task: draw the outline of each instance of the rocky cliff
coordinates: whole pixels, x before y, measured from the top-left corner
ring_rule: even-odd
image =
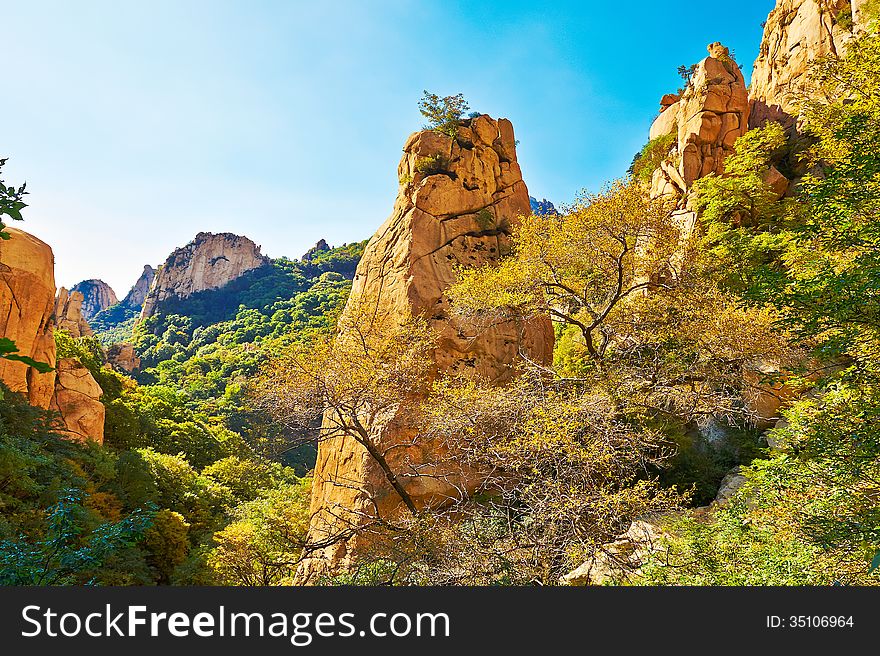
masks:
[[[146,318],[155,313],[158,305],[168,298],[186,298],[200,291],[220,288],[245,273],[268,263],[269,259],[260,254],[260,247],[245,237],[227,233],[214,234],[203,232],[187,245],[174,251],[157,273],[143,303],[141,317]]]
[[[143,305],[155,277],[156,271],[151,265],[145,265],[142,273],[134,285],[130,290],[122,302],[126,307],[140,309]]]
[[[76,291],[69,291],[62,287],[58,291],[55,300],[54,312],[56,329],[63,330],[74,337],[91,336],[94,332],[84,317],[82,308],[84,300],[82,292]]]
[[[18,229],[6,227],[10,240],[0,240],[0,336],[14,340],[20,354],[54,366],[56,355],[52,320],[55,300],[54,257],[50,247],[35,237]],[[13,391],[25,393],[32,405],[48,408],[52,397],[55,380],[55,372],[42,374],[22,363],[0,359],[0,379]]]
[[[857,25],[859,1],[852,3],[848,0],[778,0],[776,7],[771,12],[765,24],[759,55],[755,62],[750,90],[752,109],[751,126],[758,126],[771,119],[790,125],[796,115],[798,98],[802,95],[810,62],[821,56],[840,54],[851,37],[853,28]]]
[[[63,358],[57,361],[54,334],[56,318],[65,329],[82,334],[88,327],[80,312],[81,294],[60,289],[56,300],[54,280],[54,258],[51,247],[27,233],[7,226],[6,230],[12,237],[8,240],[0,240],[0,336],[13,340],[21,353],[54,367],[53,372],[42,374],[22,363],[0,359],[0,378],[11,390],[26,394],[31,405],[58,412],[57,431],[73,439],[103,441],[105,409],[99,400],[102,390],[89,371],[75,359]]]
[[[493,260],[509,249],[509,233],[519,216],[530,212],[529,197],[516,157],[514,131],[510,121],[482,116],[463,122],[456,138],[428,130],[416,133],[407,140],[397,174],[401,183],[392,214],[369,242],[357,271],[344,317],[357,321],[357,316],[378,317],[399,323],[413,316],[425,317],[440,338],[434,354],[437,370],[477,375],[502,383],[514,374],[514,364],[521,350],[537,361],[548,362],[552,356],[553,334],[549,320],[524,324],[508,321],[475,333],[451,316],[445,291],[454,280],[456,266],[477,266]],[[314,474],[310,538],[313,542],[332,536],[347,523],[358,524],[376,514],[390,518],[402,508],[399,497],[391,494],[385,475],[360,445],[342,435],[321,442]],[[393,464],[408,463],[410,472],[425,464],[430,465],[406,481],[406,491],[420,507],[454,493],[453,487],[473,490],[476,480],[456,480],[432,475],[431,458],[444,450],[442,443],[421,444],[417,447],[396,449]],[[359,536],[331,545],[304,562],[299,572],[300,581],[310,581],[323,572],[345,569],[359,549]],[[370,426],[379,450],[411,441],[416,433],[405,418],[393,417]]]
[[[82,315],[87,320],[92,318],[99,312],[119,302],[117,296],[111,287],[104,281],[97,279],[90,279],[76,284],[71,290],[72,293],[79,293],[83,296],[82,305]]]
[[[670,156],[655,170],[652,182],[652,195],[656,197],[664,195],[679,196],[689,191],[694,181],[710,173],[723,173],[724,159],[732,152],[735,141],[748,130],[749,108],[748,94],[742,72],[725,47],[718,42],[708,45],[709,56],[698,63],[692,76],[681,96],[666,95],[661,102],[662,111],[651,127],[650,138],[655,139],[668,135],[675,136]]]

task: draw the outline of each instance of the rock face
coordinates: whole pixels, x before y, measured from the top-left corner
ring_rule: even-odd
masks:
[[[102,280],[94,279],[90,279],[76,284],[71,290],[71,293],[80,293],[83,299],[81,304],[82,310],[82,316],[87,320],[92,318],[99,312],[119,302],[115,293],[109,285]]]
[[[129,374],[139,369],[141,364],[141,360],[136,354],[132,345],[125,343],[111,345],[107,351],[107,361],[115,368]]]
[[[797,113],[797,100],[806,80],[805,76],[811,61],[822,56],[840,54],[851,36],[852,20],[846,20],[858,15],[858,1],[854,12],[850,0],[779,0],[766,21],[759,55],[754,65],[750,95],[752,104],[751,127],[760,126],[770,119],[791,125]]]
[[[57,432],[71,439],[84,442],[92,440],[103,444],[104,433],[105,407],[99,400],[103,391],[87,368],[74,358],[60,358],[56,365],[57,375],[54,394],[49,408],[59,413],[60,421],[56,428]]]
[[[7,227],[6,231],[12,236],[9,240],[0,240],[0,336],[14,340],[20,354],[31,357],[38,361],[54,365],[56,354],[52,323],[55,293],[54,268],[54,256],[49,246],[31,235],[15,228]],[[22,363],[0,359],[0,379],[13,391],[25,393],[32,405],[48,409],[54,389],[55,372],[42,374]]]
[[[56,329],[63,330],[74,337],[92,336],[94,333],[83,315],[83,294],[78,291],[67,291],[64,287],[60,287],[55,299],[54,313]]]
[[[161,302],[171,297],[186,298],[197,292],[221,287],[249,271],[267,264],[268,258],[260,254],[260,248],[248,238],[228,233],[215,234],[202,232],[187,245],[174,251],[156,274],[152,285],[143,303],[141,318],[152,316]]]
[[[140,309],[143,305],[155,277],[156,271],[151,265],[145,265],[142,273],[134,285],[123,300],[122,304],[130,308],[135,308]]]
[[[653,139],[669,134],[675,134],[674,155],[656,170],[652,182],[652,196],[657,197],[665,195],[679,196],[689,191],[694,181],[710,173],[723,173],[724,158],[731,153],[735,142],[748,128],[749,106],[748,95],[742,72],[730,56],[728,49],[719,43],[708,45],[709,56],[700,62],[680,98],[674,101],[675,96],[665,95],[660,105],[666,107],[655,121],[649,135]]]
[[[455,279],[455,266],[477,266],[494,260],[509,250],[509,233],[519,216],[530,214],[529,194],[517,162],[513,127],[510,121],[482,116],[462,122],[457,138],[427,130],[409,136],[397,173],[401,184],[392,214],[370,241],[359,264],[345,313],[350,318],[359,312],[401,322],[412,316],[424,316],[440,337],[434,354],[437,370],[477,375],[502,383],[515,374],[514,365],[521,348],[537,361],[548,362],[552,356],[553,334],[549,319],[525,324],[509,321],[472,335],[449,314],[450,303],[444,292]],[[399,498],[391,491],[380,468],[354,440],[340,436],[320,442],[314,475],[310,540],[317,541],[336,534],[347,522],[358,523],[377,513],[390,518],[403,507]],[[357,553],[362,537],[356,536],[317,552],[300,566],[299,581],[312,582],[320,573],[344,570]],[[432,478],[430,468],[406,481],[406,489],[418,507],[455,495],[448,478]],[[370,427],[380,448],[408,441],[415,433],[403,418],[395,417]],[[419,444],[418,448],[397,449],[395,463],[426,464],[445,449],[441,443]],[[472,491],[478,481],[457,479],[456,485]],[[350,485],[338,486],[332,481],[348,481]]]

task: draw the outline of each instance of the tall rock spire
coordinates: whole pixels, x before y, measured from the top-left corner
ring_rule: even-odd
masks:
[[[370,316],[401,323],[416,315],[425,318],[439,338],[433,355],[437,371],[477,375],[501,384],[515,375],[517,358],[522,351],[536,361],[547,362],[552,358],[553,332],[548,318],[529,322],[505,321],[475,334],[452,316],[446,290],[456,279],[456,266],[481,266],[509,251],[511,230],[520,216],[530,214],[529,196],[516,156],[512,122],[484,115],[461,122],[456,138],[432,131],[415,132],[406,142],[398,170],[400,185],[392,214],[371,239],[360,262],[343,319]],[[314,475],[310,535],[312,544],[330,538],[344,526],[355,526],[376,513],[383,517],[392,517],[403,508],[399,497],[388,493],[388,482],[379,467],[365,455],[364,447],[340,434],[321,441]],[[431,475],[431,457],[449,450],[446,445],[428,441],[396,451],[397,462],[407,461],[410,470],[424,472],[406,479],[407,494],[421,507],[460,490],[473,491],[480,480],[455,480]],[[362,539],[358,534],[312,554],[301,566],[297,577],[303,582],[314,581],[319,574],[344,570],[356,556]],[[416,430],[403,418],[395,416],[370,427],[378,448],[407,443]],[[381,329],[368,325],[361,329]]]

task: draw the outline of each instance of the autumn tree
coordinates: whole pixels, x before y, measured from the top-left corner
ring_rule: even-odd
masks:
[[[372,322],[372,316],[353,311],[342,319],[335,339],[318,339],[307,345],[295,345],[281,353],[267,367],[252,388],[256,405],[286,430],[306,440],[335,441],[333,449],[345,449],[353,445],[365,452],[369,461],[379,469],[386,485],[393,491],[404,509],[414,515],[420,511],[407,489],[408,480],[423,474],[405,458],[406,449],[417,448],[418,436],[389,442],[375,428],[397,418],[417,415],[434,365],[431,353],[436,336],[423,320],[415,319],[399,324],[378,320]],[[379,530],[394,518],[381,514],[374,502],[375,491],[361,483],[332,475],[320,483],[337,487],[349,494],[365,496],[376,507],[365,516],[343,506],[322,509],[329,534],[318,543],[307,546],[304,553],[369,530]]]

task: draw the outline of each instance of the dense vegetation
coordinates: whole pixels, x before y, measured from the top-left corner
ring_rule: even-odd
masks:
[[[0,388],[7,398],[0,408],[0,557],[3,584],[91,583],[96,584],[275,584],[290,581],[307,528],[309,479],[303,477],[314,458],[314,447],[288,450],[289,437],[274,430],[249,408],[244,385],[271,353],[287,343],[330,331],[345,299],[363,246],[362,242],[315,253],[305,262],[280,260],[221,289],[196,295],[190,303],[177,301],[137,327],[133,337],[146,366],[138,382],[107,367],[101,341],[132,320],[120,304],[103,312],[95,328],[107,328],[95,338],[76,338],[56,331],[58,357],[75,357],[86,365],[102,388],[106,413],[104,445],[78,445],[52,432],[57,420],[52,413],[29,407],[21,397]]]
[[[816,378],[815,388],[785,411],[785,419],[769,435],[781,447],[749,468],[746,487],[733,504],[707,523],[683,519],[668,555],[675,567],[654,566],[648,571],[650,581],[666,583],[738,584],[875,583],[880,559],[880,514],[876,500],[880,458],[877,419],[880,415],[877,286],[880,276],[877,262],[880,158],[880,38],[875,33],[852,42],[845,57],[818,61],[813,74],[814,88],[803,108],[803,133],[810,139],[805,162],[816,166],[805,176],[795,199],[776,199],[762,182],[762,172],[785,157],[793,142],[775,125],[748,134],[737,143],[737,155],[726,162],[727,177],[709,177],[700,184],[698,198],[706,228],[706,244],[718,259],[718,267],[728,271],[721,284],[737,291],[750,306],[771,305],[779,312],[777,326],[811,349],[815,364],[792,373]]]

